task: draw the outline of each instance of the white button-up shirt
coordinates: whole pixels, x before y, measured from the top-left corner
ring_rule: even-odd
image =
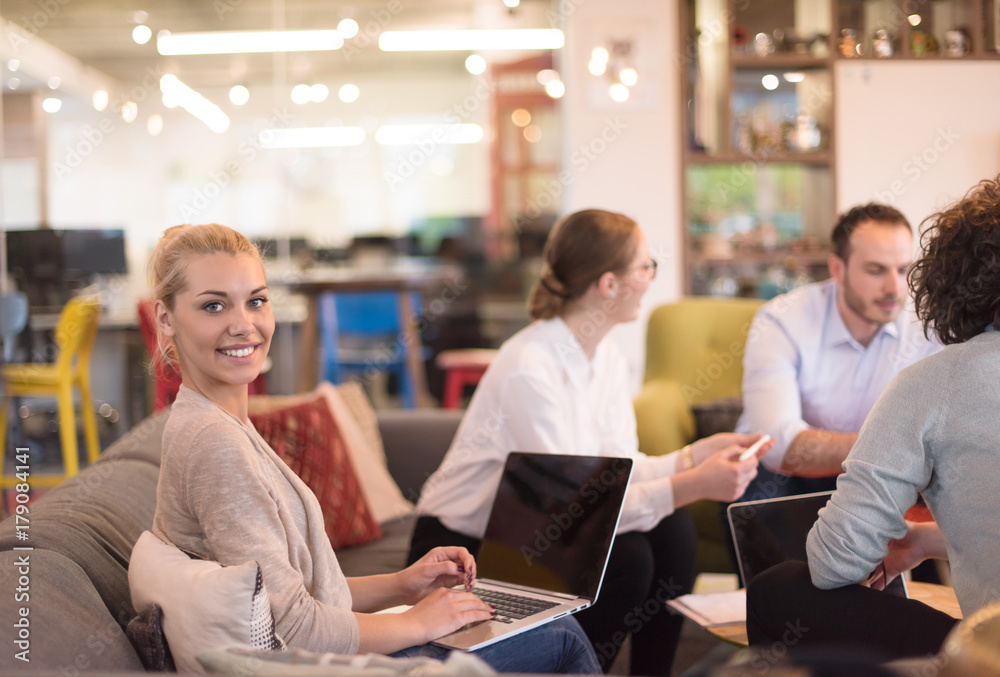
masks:
[[[504,343],[478,386],[442,466],[425,482],[417,508],[420,514],[436,516],[448,529],[481,539],[508,452],[514,451],[629,457],[635,461],[618,532],[649,530],[675,509],[670,476],[678,470],[676,454],[652,458],[638,452],[636,422],[630,394],[628,364],[614,341],[603,340],[591,361],[562,318],[533,322]]]

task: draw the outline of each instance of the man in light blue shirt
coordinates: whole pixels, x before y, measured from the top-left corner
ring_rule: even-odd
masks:
[[[940,344],[925,337],[907,296],[906,275],[913,260],[912,229],[903,215],[892,207],[872,203],[851,209],[841,216],[833,232],[833,252],[827,260],[832,279],[802,287],[772,300],[759,309],[747,337],[742,390],[744,410],[736,429],[742,432],[762,430],[776,438],[776,444],[762,460],[764,468],[745,493],[744,499],[766,498],[833,489],[835,481],[865,419],[879,395],[900,370],[940,349]]]

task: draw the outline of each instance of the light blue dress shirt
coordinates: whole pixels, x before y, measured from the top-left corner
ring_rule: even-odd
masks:
[[[771,300],[757,312],[748,335],[745,354],[742,393],[744,409],[737,426],[737,432],[765,431],[775,438],[776,444],[762,461],[767,469],[777,471],[781,466],[788,447],[798,434],[810,428],[857,433],[878,397],[900,370],[941,349],[936,339],[928,340],[909,303],[894,322],[883,325],[866,348],[852,338],[836,305],[837,288],[834,279],[805,286]]]

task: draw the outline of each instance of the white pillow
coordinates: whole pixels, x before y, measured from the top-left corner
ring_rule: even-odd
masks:
[[[128,570],[129,586],[133,605],[138,613],[155,603],[163,609],[163,630],[178,672],[205,672],[195,656],[209,649],[239,645],[272,650],[284,649],[284,642],[274,634],[274,621],[259,565],[252,561],[237,566],[223,567],[215,562],[193,559],[175,546],[165,543],[149,531],[143,531],[133,549]]]

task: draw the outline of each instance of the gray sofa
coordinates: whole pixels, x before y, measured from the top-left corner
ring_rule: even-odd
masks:
[[[14,516],[0,522],[0,618],[4,628],[0,635],[0,674],[44,672],[61,675],[142,671],[142,665],[123,629],[135,614],[128,591],[127,568],[132,547],[141,533],[152,526],[164,414],[144,420],[104,452],[98,462],[29,505],[27,540],[18,540]],[[379,424],[391,473],[407,498],[414,500],[428,475],[438,466],[456,430],[462,412],[425,410],[379,412]],[[391,572],[403,567],[413,524],[413,516],[383,524],[383,540],[337,552],[342,566],[348,576]],[[27,613],[20,629],[13,624]],[[19,652],[31,662],[18,659]]]

